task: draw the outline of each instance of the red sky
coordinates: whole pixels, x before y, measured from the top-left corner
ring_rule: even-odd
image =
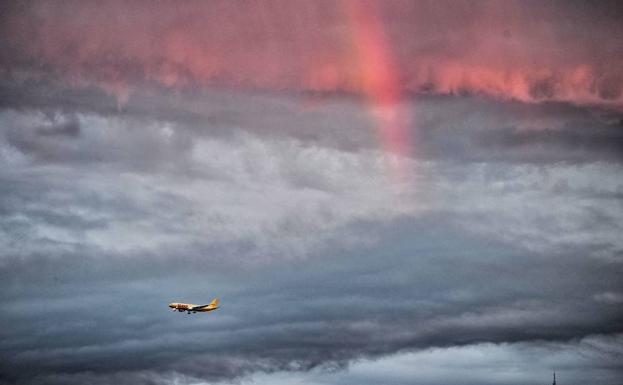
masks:
[[[596,7],[577,2],[523,2],[401,1],[379,2],[352,1],[230,1],[134,3],[118,2],[44,2],[12,7],[4,12],[3,34],[10,37],[2,46],[1,67],[6,71],[24,70],[23,63],[29,63],[31,71],[56,74],[72,82],[95,83],[122,93],[130,91],[147,80],[170,87],[217,84],[278,89],[357,92],[376,98],[394,98],[405,92],[450,93],[472,93],[525,101],[557,100],[583,104],[622,105],[623,31],[620,7]]]

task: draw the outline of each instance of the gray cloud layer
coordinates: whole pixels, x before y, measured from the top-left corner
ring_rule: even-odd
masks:
[[[615,340],[606,352],[604,384],[616,384],[622,327],[621,298],[623,197],[620,116],[613,112],[554,104],[530,105],[473,98],[416,98],[410,101],[413,139],[409,157],[401,160],[408,171],[407,181],[392,180],[390,156],[379,148],[370,116],[355,99],[333,96],[310,107],[302,95],[207,90],[193,94],[148,93],[131,97],[123,107],[97,90],[58,88],[46,84],[16,86],[6,81],[4,90],[15,88],[21,97],[4,92],[0,122],[0,300],[0,380],[6,383],[163,383],[230,380],[251,373],[346,367],[353,360],[439,347],[453,348],[483,343],[567,344],[590,335],[586,341]],[[221,295],[223,308],[213,314],[188,316],[166,310],[169,301],[203,302]],[[453,383],[474,383],[478,380],[454,377]],[[589,352],[585,342],[576,349]]]

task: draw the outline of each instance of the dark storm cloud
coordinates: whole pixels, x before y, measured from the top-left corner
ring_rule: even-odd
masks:
[[[616,381],[617,373],[605,368],[616,368],[621,357],[621,336],[613,338],[602,336],[593,336],[582,340],[565,343],[522,343],[497,345],[489,344],[481,344],[441,349],[431,349],[389,357],[371,362],[366,361],[353,364],[348,371],[327,374],[317,371],[310,374],[284,376],[254,376],[253,383],[262,384],[282,384],[297,381],[313,384],[375,384],[379,383],[400,384],[423,383],[440,385],[449,383],[472,384],[494,384],[505,383],[517,385],[529,383],[537,384],[551,382],[552,378],[552,367],[556,368],[558,383],[594,383],[598,378],[600,382]],[[601,366],[603,370],[593,371],[586,368]],[[559,361],[564,356],[564,364]]]
[[[620,184],[620,164],[615,153],[600,151],[609,145],[600,136],[614,135],[611,114],[563,106],[508,104],[481,99],[423,98],[412,101],[419,135],[410,164],[416,177],[412,192],[395,193],[384,174],[383,156],[359,125],[368,117],[353,101],[335,98],[309,112],[288,95],[230,94],[196,96],[192,104],[179,103],[191,111],[207,105],[206,116],[234,101],[237,113],[227,121],[185,119],[183,107],[173,119],[152,118],[134,105],[148,104],[133,98],[118,114],[82,109],[9,108],[3,111],[1,191],[1,267],[0,370],[6,383],[164,383],[230,379],[257,372],[302,371],[318,368],[344,368],[353,360],[421,349],[491,343],[567,341],[594,334],[609,335],[621,332],[623,320],[616,299],[621,295]],[[172,314],[164,305],[177,299],[203,303],[214,295],[222,296],[223,309],[203,317]],[[582,158],[575,156],[576,144],[562,136],[542,141],[538,139],[583,123],[596,133]],[[543,156],[554,147],[557,152],[535,166],[533,157],[521,156],[527,146]],[[328,125],[320,138],[305,137],[306,127]],[[345,132],[356,132],[368,141],[349,145]],[[78,135],[66,135],[66,125],[78,122]],[[498,160],[497,154],[524,148]],[[232,132],[211,131],[219,124]],[[569,136],[584,134],[572,127]]]
[[[450,99],[414,101],[415,151],[420,156],[436,159],[449,157],[461,161],[493,161],[537,163],[548,163],[561,162],[582,163],[600,160],[611,162],[620,162],[623,154],[623,126],[621,126],[619,113],[579,108],[562,104],[529,105],[518,103],[500,103],[473,98],[461,101]]]
[[[276,138],[290,135],[306,143],[353,151],[375,148],[378,144],[371,113],[366,111],[358,99],[331,93],[316,102],[303,93],[244,92],[222,89],[175,93],[156,88],[144,93],[136,93],[122,106],[118,106],[113,98],[94,88],[68,88],[51,83],[25,84],[6,82],[4,91],[8,94],[20,94],[3,101],[2,105],[8,110],[39,113],[39,127],[28,120],[29,127],[7,120],[8,142],[27,151],[43,152],[51,148],[33,148],[60,141],[38,137],[54,132],[76,135],[79,123],[76,115],[123,118],[128,120],[127,126],[156,126],[151,122],[170,122],[180,146],[191,149],[193,135],[229,138],[241,129],[255,135],[266,135]],[[578,107],[560,103],[528,104],[470,97],[459,98],[443,97],[415,97],[404,101],[412,118],[409,129],[411,138],[409,154],[418,158],[451,159],[463,162],[497,161],[537,163],[567,162],[582,163],[600,160],[620,162],[623,151],[623,116],[619,112]],[[120,155],[106,150],[98,155],[90,151],[82,161]],[[131,131],[136,138],[151,139],[154,135],[141,133],[141,128]],[[169,144],[153,144],[165,152]],[[170,154],[179,154],[181,149],[173,148]],[[57,146],[62,155],[67,148]],[[122,153],[134,153],[132,147]]]
[[[589,155],[596,152],[605,157],[620,158],[623,154],[623,129],[617,124],[615,125],[600,125],[596,127],[564,127],[558,130],[525,130],[521,131],[513,128],[491,132],[483,133],[481,139],[484,145],[501,146],[506,149],[517,148],[528,148],[536,145],[550,148],[561,147]]]
[[[124,380],[132,384],[142,371],[177,372],[188,376],[215,380],[234,377],[251,371],[304,370],[320,365],[341,366],[356,357],[373,357],[406,349],[460,345],[481,342],[548,341],[565,340],[594,333],[620,332],[623,320],[617,306],[594,301],[592,295],[619,287],[620,265],[602,265],[581,255],[545,256],[490,243],[483,250],[482,239],[468,239],[452,230],[442,218],[424,218],[417,221],[399,221],[383,228],[364,226],[361,231],[379,232],[383,241],[374,247],[313,256],[307,260],[265,264],[260,267],[223,268],[213,263],[180,255],[158,262],[163,256],[124,262],[123,257],[93,258],[80,255],[42,264],[41,271],[22,270],[17,263],[9,269],[22,279],[4,286],[3,353],[4,371],[13,381],[24,382],[38,374],[75,375],[78,383],[82,372],[107,376],[124,370],[134,374]],[[223,298],[223,309],[208,318],[171,313],[163,308],[162,298],[208,296],[217,289]],[[40,296],[19,294],[28,291],[29,281],[48,287]],[[32,317],[32,308],[38,309],[38,317]],[[115,279],[115,270],[123,275]]]

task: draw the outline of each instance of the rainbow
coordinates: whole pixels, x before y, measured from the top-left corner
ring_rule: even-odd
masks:
[[[378,139],[384,151],[388,156],[388,165],[394,176],[399,182],[403,182],[406,177],[404,161],[409,154],[410,140],[408,129],[410,119],[407,108],[402,102],[401,90],[397,66],[393,59],[391,47],[386,37],[383,23],[379,16],[379,12],[374,2],[351,0],[343,0],[344,8],[349,23],[354,51],[354,62],[357,68],[356,85],[365,96],[369,107],[370,114],[374,117]]]

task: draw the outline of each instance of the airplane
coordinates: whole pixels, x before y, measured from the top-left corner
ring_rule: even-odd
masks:
[[[183,303],[171,303],[167,306],[173,309],[173,311],[177,311],[182,312],[187,311],[188,314],[199,312],[207,312],[212,311],[218,309],[219,300],[215,297],[209,304],[203,305],[199,305]]]

